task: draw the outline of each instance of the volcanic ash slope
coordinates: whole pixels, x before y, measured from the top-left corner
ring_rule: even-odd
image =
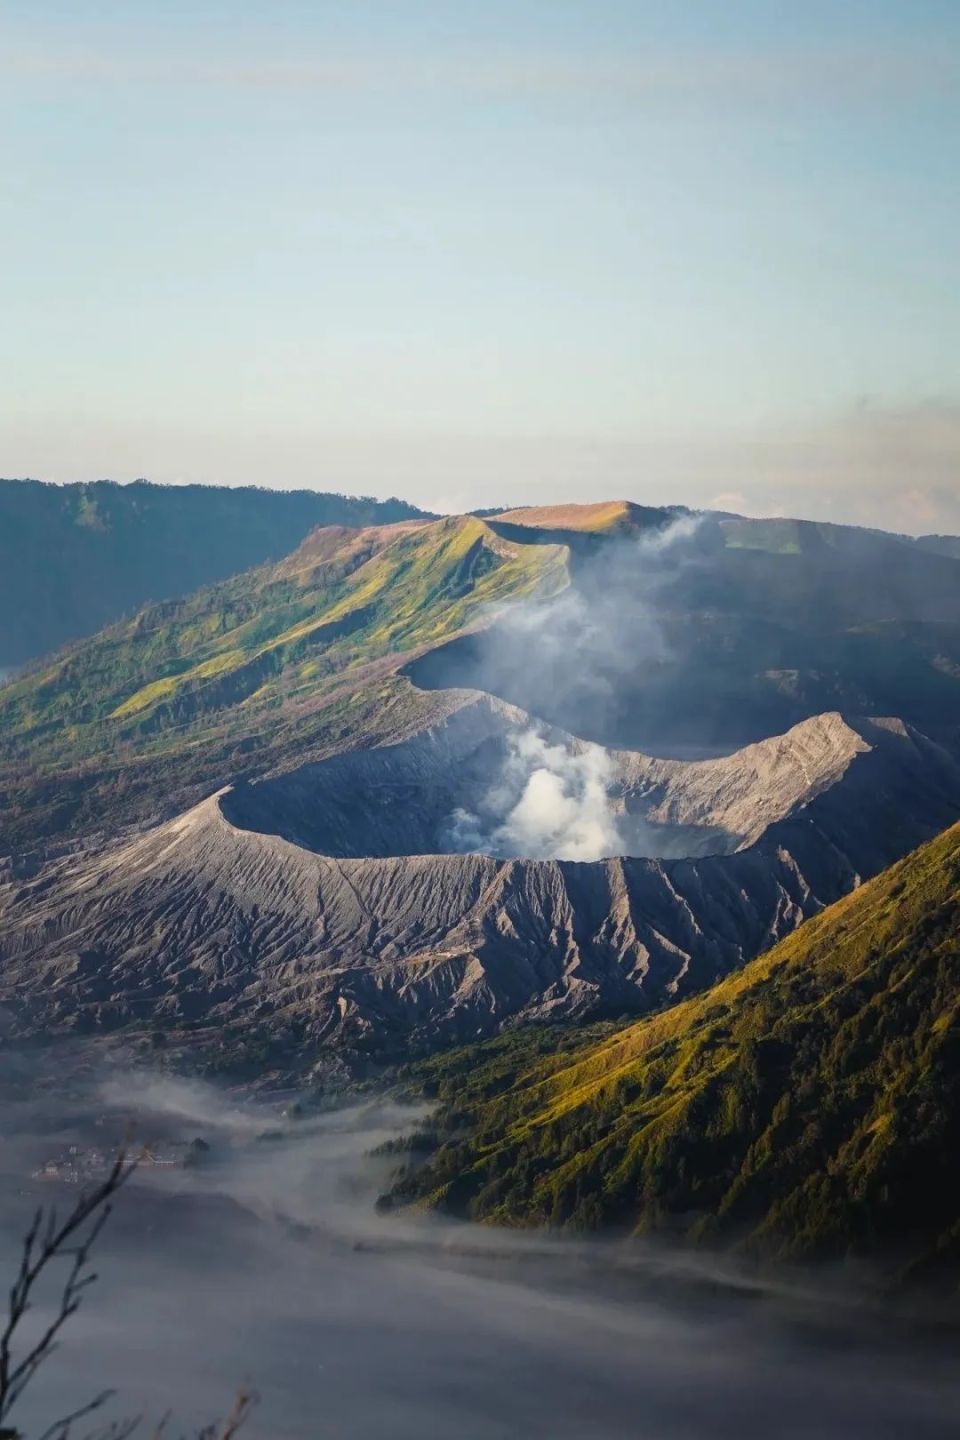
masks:
[[[493,1031],[508,1019],[642,1010],[700,989],[762,951],[806,918],[960,816],[960,766],[952,754],[898,721],[852,721],[826,714],[723,759],[689,763],[607,751],[610,804],[622,833],[646,847],[646,853],[593,860],[501,858],[485,853],[411,853],[438,846],[451,810],[475,798],[529,717],[487,697],[463,694],[461,704],[432,728],[377,749],[361,751],[210,797],[172,822],[99,851],[63,856],[24,876],[13,863],[0,890],[0,1005],[11,1033],[108,1028],[135,1021],[295,1032],[304,1041],[444,1042]],[[575,754],[581,742],[552,733],[547,738]]]

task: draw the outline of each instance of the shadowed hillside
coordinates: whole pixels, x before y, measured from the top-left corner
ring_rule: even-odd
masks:
[[[760,520],[648,510],[636,506],[596,505],[520,511],[489,521],[499,532],[530,543],[563,535],[570,550],[571,589],[563,607],[546,615],[504,616],[484,634],[459,638],[422,656],[408,670],[416,684],[430,689],[474,685],[597,743],[661,754],[698,754],[729,750],[787,729],[810,715],[833,709],[859,714],[896,715],[930,731],[960,722],[960,560],[947,541],[935,548],[882,532],[795,520]],[[661,547],[639,539],[672,521]]]
[[[517,1033],[431,1061],[416,1071],[417,1083],[439,1098],[439,1144],[423,1167],[402,1181],[395,1194],[466,1216],[517,1224],[617,1227],[728,1241],[787,1257],[884,1253],[894,1255],[904,1278],[921,1279],[930,1270],[956,1277],[960,1254],[960,1027],[960,827],[954,826],[709,991],[648,1020],[584,1037],[546,1030]]]
[[[176,597],[290,552],[313,527],[324,525],[358,526],[404,520],[423,513],[399,500],[378,501],[335,494],[202,485],[164,486],[141,481],[125,486],[105,481],[59,486],[28,480],[0,480],[0,669],[17,666],[81,636],[91,634],[149,601]]]

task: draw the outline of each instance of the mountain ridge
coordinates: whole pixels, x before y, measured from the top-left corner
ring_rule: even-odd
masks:
[[[122,485],[104,480],[57,485],[34,480],[0,479],[0,669],[19,667],[81,636],[90,635],[150,601],[178,596],[288,553],[314,526],[337,522],[354,526],[424,514],[400,499],[380,500],[318,491],[194,485],[160,485],[141,480]]]
[[[320,530],[279,563],[263,566],[176,602],[153,607],[35,666],[29,674],[0,686],[0,792],[13,789],[0,824],[0,850],[21,847],[25,836],[62,833],[63,803],[50,807],[47,776],[58,776],[59,793],[76,791],[81,815],[93,803],[92,823],[136,801],[142,785],[155,797],[152,818],[164,812],[171,789],[190,800],[213,769],[224,780],[245,772],[263,747],[277,763],[286,740],[302,754],[313,744],[336,745],[340,716],[352,708],[351,722],[376,730],[380,712],[403,707],[427,715],[443,703],[394,678],[404,659],[452,634],[465,633],[496,605],[565,584],[560,546],[514,545],[474,517],[450,517],[345,531]],[[136,807],[122,822],[152,817]],[[182,781],[192,765],[197,779],[188,789]]]

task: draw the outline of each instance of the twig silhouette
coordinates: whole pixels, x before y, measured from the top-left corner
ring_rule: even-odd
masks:
[[[135,1168],[136,1160],[128,1161],[126,1147],[120,1149],[105,1179],[81,1195],[64,1220],[59,1223],[56,1208],[38,1208],[23,1241],[19,1269],[9,1293],[7,1318],[0,1336],[0,1440],[7,1434],[17,1434],[7,1426],[9,1415],[38,1370],[53,1351],[60,1331],[82,1302],[84,1293],[96,1279],[96,1273],[88,1269],[90,1252],[112,1210],[111,1200]],[[67,1257],[71,1262],[55,1316],[38,1339],[17,1359],[14,1348],[19,1330],[31,1304],[37,1283],[52,1262]],[[65,1436],[74,1422],[100,1408],[112,1396],[112,1391],[103,1391],[84,1407],[50,1426],[43,1440]]]
[[[9,1425],[9,1415],[42,1365],[55,1350],[61,1330],[80,1307],[86,1291],[97,1279],[97,1273],[89,1268],[90,1253],[111,1212],[113,1198],[136,1167],[139,1158],[129,1159],[126,1145],[120,1149],[103,1181],[81,1194],[71,1211],[59,1222],[56,1207],[38,1207],[23,1240],[18,1271],[9,1292],[6,1320],[0,1333],[0,1440],[21,1440],[20,1433]],[[17,1344],[24,1319],[29,1312],[38,1282],[51,1264],[61,1258],[71,1261],[54,1316],[40,1336],[18,1356]],[[197,1433],[196,1440],[233,1440],[259,1399],[251,1387],[239,1390],[231,1412],[223,1422],[210,1425]],[[77,1424],[99,1411],[116,1393],[107,1388],[78,1408],[53,1422],[37,1440],[70,1440]],[[85,1434],[82,1440],[128,1440],[141,1425],[142,1416],[115,1420]],[[152,1431],[151,1440],[164,1440],[169,1419],[166,1415]]]

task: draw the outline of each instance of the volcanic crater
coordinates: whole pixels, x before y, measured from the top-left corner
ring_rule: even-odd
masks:
[[[676,858],[728,854],[754,843],[768,826],[837,781],[867,742],[837,715],[819,716],[788,733],[721,758],[693,762],[654,758],[635,751],[608,749],[539,722],[522,710],[486,696],[472,696],[441,723],[387,746],[349,751],[270,779],[228,790],[220,800],[224,816],[238,829],[276,835],[320,855],[343,858],[483,853],[505,858],[597,861],[614,857]]]
[[[704,988],[960,816],[960,766],[954,753],[897,720],[852,720],[826,713],[724,758],[687,762],[601,748],[544,726],[516,708],[476,692],[458,692],[430,724],[370,746],[219,791],[173,820],[103,846],[54,856],[37,872],[0,874],[0,1023],[13,1035],[110,1029],[145,1022],[223,1037],[263,1037],[299,1056],[315,1044],[340,1043],[388,1050],[474,1038],[520,1019],[641,1011]],[[543,824],[543,807],[528,804],[530,783],[542,775],[539,799],[562,800],[560,829]]]

